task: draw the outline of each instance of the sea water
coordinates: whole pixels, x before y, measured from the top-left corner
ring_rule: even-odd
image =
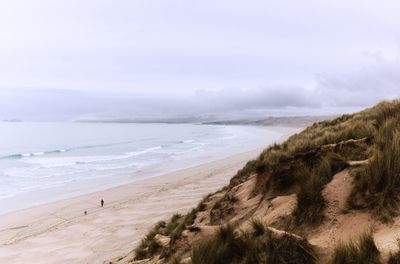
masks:
[[[122,123],[24,123],[0,122],[0,213],[12,211],[89,192],[100,190],[141,179],[151,177],[182,168],[196,165],[265,146],[279,139],[282,134],[263,127],[202,125],[190,124],[144,124]]]

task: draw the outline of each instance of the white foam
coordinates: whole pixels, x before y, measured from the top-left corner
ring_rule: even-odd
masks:
[[[162,146],[158,146],[156,147],[146,148],[146,149],[138,151],[133,152],[129,152],[125,153],[127,156],[131,157],[140,155],[156,151],[157,150],[163,149],[162,148]]]

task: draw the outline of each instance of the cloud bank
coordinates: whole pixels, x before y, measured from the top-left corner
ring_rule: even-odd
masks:
[[[261,111],[264,115],[269,114],[273,115],[286,114],[296,115],[319,114],[328,112],[337,113],[359,109],[373,104],[381,100],[397,98],[400,93],[400,60],[380,60],[357,71],[341,75],[319,75],[311,87],[295,85],[266,85],[250,89],[243,89],[232,87],[219,90],[197,90],[190,94],[168,93],[133,93],[109,92],[99,93],[54,89],[8,89],[0,91],[0,119],[19,118],[29,120],[70,120],[88,117],[95,118],[132,118],[188,116],[218,113]]]

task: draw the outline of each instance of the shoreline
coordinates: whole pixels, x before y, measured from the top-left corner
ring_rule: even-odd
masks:
[[[250,160],[256,158],[267,145],[254,150],[248,151],[217,160],[177,170],[102,190],[89,193],[7,213],[0,215],[0,263],[31,263],[33,258],[42,263],[100,263],[126,255],[136,246],[152,225],[161,220],[166,220],[175,213],[184,213],[196,206],[203,197],[227,185],[232,177]],[[274,128],[283,135],[275,142],[281,142],[289,136],[301,130],[301,128],[279,128]],[[99,204],[103,198],[105,202],[104,209]]]
[[[264,148],[257,148],[252,150],[248,150],[241,153],[236,153],[232,155],[209,161],[206,161],[201,163],[184,166],[178,169],[171,169],[171,170],[149,176],[141,177],[133,180],[122,182],[114,186],[109,186],[102,189],[95,189],[86,193],[79,193],[75,195],[52,201],[46,202],[36,205],[31,206],[24,208],[18,209],[13,211],[5,212],[4,213],[0,212],[0,223],[2,217],[29,210],[34,210],[35,208],[39,208],[67,201],[69,200],[78,199],[82,197],[96,195],[97,193],[100,197],[102,193],[112,192],[116,192],[120,189],[129,187],[139,183],[144,183],[148,181],[150,182],[154,180],[156,181],[161,180],[160,178],[167,178],[171,175],[180,173],[187,170],[194,170],[200,168],[204,166],[229,160],[238,156],[246,155],[249,153],[256,153],[260,154]],[[286,139],[286,134],[281,137]],[[277,142],[281,142],[280,138]],[[0,232],[2,231],[0,228]]]
[[[11,263],[27,263],[34,259],[40,259],[40,263],[99,263],[129,253],[141,239],[148,229],[157,221],[168,218],[175,213],[184,213],[195,206],[206,195],[226,185],[236,172],[248,161],[256,157],[263,149],[255,150],[234,155],[230,157],[154,177],[96,192],[45,204],[5,214],[0,217],[0,262]],[[105,208],[100,208],[100,202],[103,198],[105,202]],[[88,215],[83,215],[86,209]]]
[[[260,137],[258,141],[250,141],[251,144],[241,146],[238,144],[232,147],[231,144],[224,147],[214,148],[208,149],[207,147],[199,152],[195,152],[184,158],[178,156],[170,162],[165,162],[155,165],[147,165],[138,168],[118,167],[114,170],[103,172],[102,170],[98,173],[80,178],[69,177],[47,182],[40,181],[44,185],[33,184],[33,187],[22,188],[14,194],[5,196],[0,199],[0,216],[5,214],[38,206],[91,193],[96,192],[123,185],[149,178],[161,176],[165,174],[187,168],[218,160],[246,151],[263,147],[271,143],[280,141],[280,138],[293,129],[280,127],[262,128],[257,127],[255,131],[251,130],[252,132],[251,136],[256,135]],[[242,137],[246,135],[240,130],[232,132],[242,133]],[[22,177],[25,172],[21,171]],[[60,171],[56,171],[53,173],[60,173]],[[265,137],[261,138],[262,134]]]

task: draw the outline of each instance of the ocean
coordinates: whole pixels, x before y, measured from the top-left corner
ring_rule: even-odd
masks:
[[[232,155],[266,146],[278,140],[283,134],[264,127],[181,124],[147,124],[113,123],[26,123],[1,122],[0,127],[0,214],[103,189],[163,174],[172,171],[227,157]]]

